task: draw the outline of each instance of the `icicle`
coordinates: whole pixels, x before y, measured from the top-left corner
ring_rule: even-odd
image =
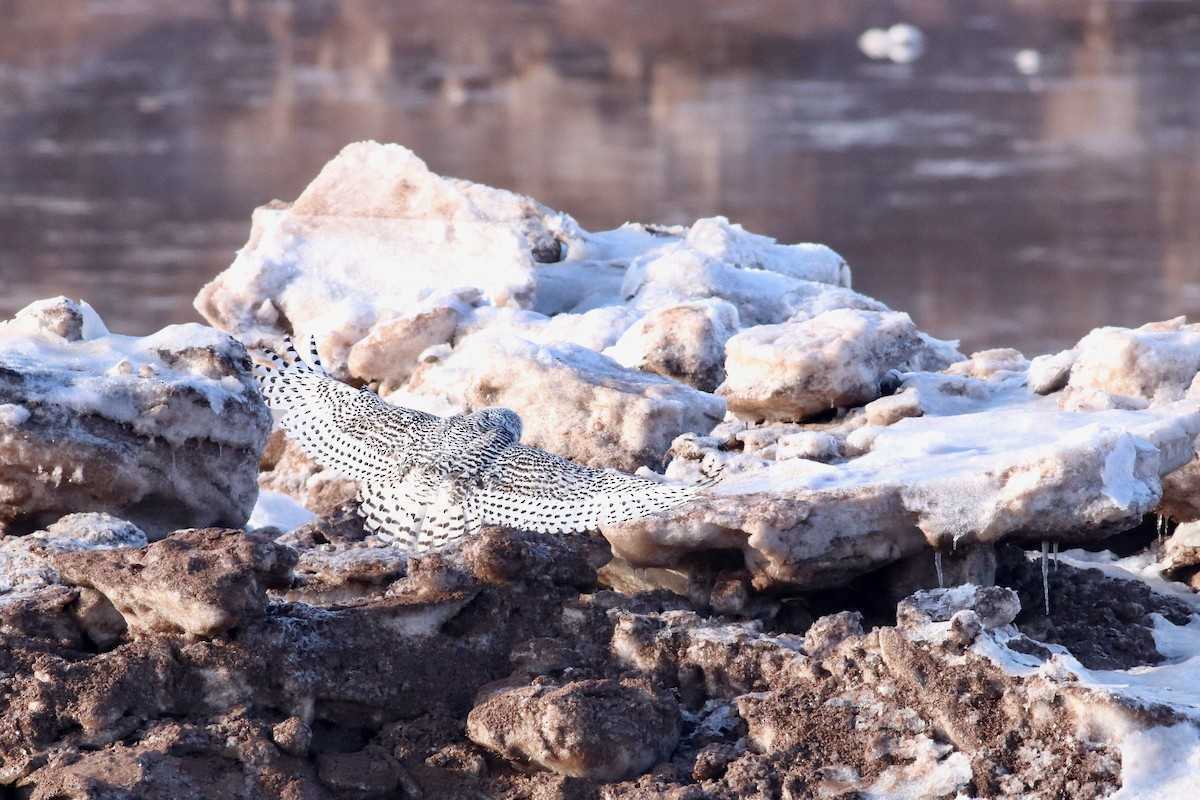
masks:
[[[1053,559],[1054,565],[1054,570],[1057,572],[1059,564],[1059,542],[1055,541],[1052,546]]]
[[[942,554],[939,549],[935,549],[935,568],[938,580],[938,588],[945,588],[942,558]]]
[[[1041,567],[1042,581],[1045,603],[1045,612],[1048,617],[1050,613],[1050,604],[1048,588],[1049,584],[1049,580],[1048,557],[1050,549],[1050,543],[1044,540],[1041,545]]]

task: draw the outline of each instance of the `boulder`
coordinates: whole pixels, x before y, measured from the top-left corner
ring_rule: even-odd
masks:
[[[572,681],[561,686],[544,683],[499,691],[479,701],[467,717],[467,733],[473,742],[520,765],[529,765],[572,777],[614,782],[634,777],[669,757],[678,744],[681,722],[678,705],[670,693],[653,689],[645,680],[592,680]]]
[[[32,305],[0,328],[0,528],[11,533],[33,530],[74,511],[105,511],[128,520],[154,538],[181,527],[215,525],[240,526],[248,518],[257,496],[258,462],[271,422],[249,370],[250,363],[243,346],[227,335],[197,324],[170,326],[151,336],[138,338],[110,335],[90,306],[59,298]]]
[[[146,547],[59,553],[49,559],[65,583],[97,590],[122,614],[130,631],[137,634],[177,632],[210,639],[263,613],[267,603],[266,589],[285,589],[291,584],[291,571],[297,560],[293,550],[238,531],[216,529],[182,531]]]

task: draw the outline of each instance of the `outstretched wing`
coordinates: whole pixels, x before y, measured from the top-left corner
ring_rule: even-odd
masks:
[[[270,351],[264,351],[273,366],[254,365],[267,405],[284,412],[280,424],[306,455],[321,465],[337,469],[347,477],[358,481],[395,479],[399,457],[405,450],[419,442],[423,434],[438,422],[439,418],[427,413],[391,405],[367,389],[356,389],[328,376],[320,364],[314,343],[310,340],[310,365],[300,357],[289,339],[285,339],[286,359]]]
[[[506,449],[484,476],[482,488],[470,492],[464,502],[468,516],[477,518],[484,524],[508,526],[544,533],[584,532],[608,524],[644,516],[674,507],[693,497],[707,482],[694,485],[663,484],[631,475],[584,466],[533,447],[516,445]]]

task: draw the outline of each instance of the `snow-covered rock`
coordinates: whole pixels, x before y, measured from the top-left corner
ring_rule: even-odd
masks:
[[[772,445],[739,454],[722,449],[720,436],[680,439],[669,474],[684,479],[694,476],[694,463],[708,453],[726,463],[726,477],[711,492],[667,514],[605,527],[603,532],[619,554],[634,565],[655,567],[675,563],[691,554],[737,547],[760,588],[775,585],[803,589],[828,588],[934,547],[948,550],[1009,539],[1079,541],[1103,536],[1133,526],[1161,501],[1161,479],[1194,458],[1194,439],[1200,431],[1200,410],[1191,400],[1165,404],[1142,411],[1061,412],[1054,395],[1043,398],[1029,393],[1019,372],[997,381],[931,376],[909,378],[906,390],[919,396],[925,415],[902,418],[888,425],[847,424],[819,431],[795,424],[772,432]],[[827,464],[838,440],[849,457]],[[795,445],[811,448],[812,458],[796,457]]]
[[[249,361],[242,346],[227,335],[198,324],[176,325],[144,338],[112,335],[89,305],[58,298],[34,304],[0,327],[0,524],[11,531],[33,530],[73,511],[107,511],[134,523],[153,537],[179,528],[217,524],[239,527],[251,513],[257,493],[258,458],[271,423],[249,371]]]
[[[43,531],[37,531],[25,536],[11,536],[0,538],[0,593],[28,591],[58,582],[58,576],[50,562],[50,555],[57,552],[73,552],[124,547],[142,547],[148,543],[146,535],[133,524],[107,514],[82,512],[64,516]]]
[[[629,328],[613,346],[605,350],[606,354],[625,366],[655,373],[692,386],[703,391],[713,392],[725,377],[725,349],[727,340],[738,331],[739,325],[737,309],[725,300],[715,299],[689,302],[652,311]]]
[[[880,383],[889,370],[904,362],[923,346],[916,328],[907,315],[902,313],[843,309],[828,311],[804,321],[755,326],[731,338],[726,345],[726,380],[718,389],[736,415],[754,419],[801,420],[828,409],[861,405],[880,396]]]

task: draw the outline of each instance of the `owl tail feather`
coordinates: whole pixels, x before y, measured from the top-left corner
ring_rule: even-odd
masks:
[[[454,493],[441,487],[434,489],[414,486],[408,481],[386,484],[369,481],[363,484],[359,493],[360,513],[365,519],[366,527],[385,541],[413,553],[421,553],[439,550],[456,543],[460,538],[475,534],[481,526],[478,518],[470,514]]]

